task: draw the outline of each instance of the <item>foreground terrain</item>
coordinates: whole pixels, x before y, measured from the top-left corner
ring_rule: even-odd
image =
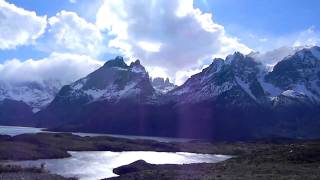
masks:
[[[12,137],[8,136],[0,136],[0,160],[25,160],[48,159],[52,159],[70,157],[69,151],[112,151],[116,152],[127,151],[146,151],[169,152],[186,152],[212,154],[223,154],[238,155],[251,152],[255,148],[253,144],[249,145],[242,143],[229,144],[225,143],[217,144],[217,145],[206,142],[197,141],[181,143],[175,142],[168,143],[151,140],[133,140],[103,136],[95,137],[82,137],[66,133],[40,133],[36,134],[25,134]]]
[[[109,137],[82,137],[70,134],[38,133],[40,134],[25,134],[12,137],[8,136],[0,136],[0,160],[22,160],[45,159],[70,157],[69,151],[155,151],[176,152],[178,151],[200,153],[233,155],[234,158],[215,164],[208,163],[184,165],[152,165],[142,161],[138,161],[131,164],[114,169],[114,172],[121,176],[111,179],[223,179],[310,179],[319,179],[320,175],[320,141],[310,141],[276,140],[264,140],[245,142],[223,143],[212,143],[197,141],[182,143],[166,143],[149,140],[132,140]],[[64,178],[60,176],[52,175],[41,168],[33,168],[25,169],[18,167],[11,166],[7,167],[2,165],[0,169],[0,179],[55,179],[59,180]]]
[[[243,180],[253,180],[257,179],[264,180],[275,179],[298,180],[305,179],[312,180],[316,180],[320,178],[320,149],[319,142],[311,142],[307,143],[269,145],[266,149],[253,151],[249,154],[245,154],[216,164],[207,164],[173,165],[152,165],[142,161],[138,161],[131,164],[114,169],[115,173],[120,175],[120,177],[112,178],[111,179],[181,179],[207,179],[228,180],[232,179]],[[258,148],[261,144],[256,144]]]
[[[23,168],[19,166],[13,165],[2,165],[0,162],[0,179],[3,180],[7,180],[5,179],[12,180],[43,180],[41,179],[50,180],[73,180],[76,178],[67,178],[57,175],[50,174],[49,172],[44,169],[44,167],[36,168],[38,167]]]

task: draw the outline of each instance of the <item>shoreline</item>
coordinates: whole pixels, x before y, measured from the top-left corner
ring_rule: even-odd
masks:
[[[216,144],[201,142],[161,142],[153,140],[135,139],[136,140],[131,139],[119,138],[107,136],[98,136],[92,137],[86,136],[84,137],[68,133],[47,133],[28,134],[24,134],[15,136],[4,135],[0,135],[0,155],[0,160],[25,160],[48,159],[52,159],[68,157],[71,155],[67,151],[112,151],[116,152],[127,151],[145,151],[168,152],[184,152],[204,154],[214,154],[237,155],[243,153],[249,149],[241,143],[237,144],[232,144],[224,143]],[[24,148],[24,152],[20,150]],[[236,146],[238,148],[232,148]]]
[[[31,127],[23,126],[12,126],[0,125],[0,129],[1,127],[8,128],[12,128],[31,129],[38,130],[40,131],[33,133],[69,133],[75,135],[81,136],[83,137],[87,136],[91,137],[100,136],[106,136],[111,137],[128,139],[135,140],[153,140],[163,142],[179,142],[198,141],[205,141],[207,140],[197,139],[184,138],[176,137],[154,136],[148,136],[129,134],[111,134],[105,133],[85,132],[75,132],[61,131],[57,131],[51,130],[47,128],[42,128],[30,126]],[[5,134],[0,134],[1,135],[7,135]],[[24,133],[22,134],[26,134],[28,133]]]
[[[218,163],[200,163],[196,164],[174,165],[170,164],[160,165],[151,164],[141,160],[114,169],[113,172],[120,176],[106,179],[115,180],[121,179],[130,180],[155,179],[161,177],[161,179],[172,179],[181,180],[204,179],[231,180],[267,180],[271,179],[292,180],[299,180],[303,179],[314,180],[318,180],[320,176],[320,141],[314,141],[312,142],[305,142],[298,144],[283,144],[279,146],[261,150],[256,150],[249,154],[240,155]]]
[[[280,177],[286,179],[290,179],[292,174],[298,174],[298,178],[317,179],[315,177],[320,177],[320,140],[308,141],[293,141],[283,140],[242,142],[224,143],[192,142],[171,142],[167,143],[150,140],[134,140],[104,136],[90,137],[83,137],[67,133],[39,133],[35,134],[25,134],[14,136],[0,136],[0,160],[11,160],[16,161],[23,160],[54,159],[70,157],[69,151],[113,151],[117,152],[126,151],[145,151],[168,152],[185,152],[205,154],[216,154],[231,155],[233,157],[225,161],[217,163],[205,163],[182,165],[153,165],[146,163],[138,162],[116,168],[113,170],[120,176],[110,179],[153,179],[157,177],[166,177],[169,179],[196,179],[215,178],[223,180],[227,177],[226,179],[232,179],[239,175],[242,180],[240,172],[246,175],[244,179],[251,179],[259,175],[263,179],[269,179],[273,177]],[[177,178],[176,174],[184,175]],[[309,176],[302,176],[309,173]]]

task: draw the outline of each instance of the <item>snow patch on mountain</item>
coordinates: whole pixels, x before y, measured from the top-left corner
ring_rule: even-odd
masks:
[[[305,85],[299,84],[295,85],[292,89],[293,90],[296,92],[308,97],[310,100],[314,101],[318,101],[319,99],[318,97],[307,89]]]
[[[252,93],[250,89],[250,85],[244,81],[242,80],[240,79],[242,78],[236,77],[235,76],[236,81],[246,93],[250,95],[250,97],[252,97],[255,101],[256,99],[256,98]]]
[[[89,89],[85,91],[84,92],[84,93],[90,96],[93,100],[94,101],[102,97],[107,91],[106,89],[102,90],[96,89]]]
[[[268,83],[263,80],[262,80],[260,81],[259,81],[261,85],[265,92],[266,92],[271,96],[273,97],[276,96],[280,95],[283,90],[282,90],[279,88],[270,83]]]
[[[303,94],[297,92],[293,90],[287,90],[281,93],[281,94],[288,97],[297,98],[301,97]]]
[[[147,96],[153,97],[153,93],[154,89],[152,88],[148,73],[146,72],[145,68],[141,65],[139,60],[132,62],[129,66],[124,62],[122,57],[117,57],[114,59],[106,62],[104,66],[88,75],[88,76],[77,81],[71,84],[68,89],[66,93],[68,97],[64,97],[71,99],[85,101],[88,103],[99,101],[117,102],[123,99],[140,100]]]
[[[137,88],[136,89],[137,83],[133,82],[133,83],[127,85],[122,89],[120,89],[116,86],[118,85],[112,85],[105,89],[92,89],[84,90],[83,92],[87,95],[91,97],[91,102],[97,101],[101,101],[105,100],[114,101],[125,98],[133,97],[138,94],[139,94],[140,90],[141,89]]]

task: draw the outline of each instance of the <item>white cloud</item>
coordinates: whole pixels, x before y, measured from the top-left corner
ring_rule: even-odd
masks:
[[[267,42],[269,40],[266,38],[260,38],[259,41],[263,43],[263,42]]]
[[[145,69],[147,69],[149,76],[154,77],[159,77],[166,78],[168,77],[168,73],[167,72],[164,68],[158,67],[153,67],[149,66]]]
[[[320,32],[316,30],[316,27],[314,26],[312,26],[307,29],[299,33],[298,34],[292,45],[296,47],[299,46],[303,46],[307,45],[308,46],[312,46],[319,45],[320,41]]]
[[[143,41],[141,41],[137,43],[143,50],[150,52],[159,52],[162,44],[160,43],[155,43]]]
[[[69,0],[70,3],[77,3],[77,0]]]
[[[272,67],[273,66],[278,62],[282,60],[289,55],[295,54],[294,53],[298,50],[302,48],[297,48],[285,46],[282,47],[278,48],[273,50],[261,53],[257,52],[256,53],[252,53],[251,56],[255,58],[257,60],[267,65]]]
[[[280,37],[277,33],[277,35],[259,35],[250,33],[247,35],[243,35],[249,37],[249,38],[246,43],[252,44],[250,45],[254,46],[256,51],[264,52],[276,50],[276,51],[280,52],[280,50],[284,50],[284,54],[286,50],[287,49],[304,46],[310,46],[319,45],[320,43],[320,31],[314,26],[310,26],[309,28],[300,30],[300,31],[293,32],[281,35]]]
[[[31,44],[37,39],[45,32],[46,24],[47,24],[46,20],[46,16],[40,17],[42,16],[38,16],[35,12],[25,10],[21,8],[17,7],[13,4],[10,4],[3,0],[0,0],[0,49],[4,50],[5,49],[13,49],[17,47],[17,46]]]
[[[265,38],[268,40],[261,43],[257,35],[249,35],[253,38],[257,39],[259,43],[258,47],[255,48],[261,51],[259,52],[252,54],[255,58],[268,65],[272,66],[287,56],[291,55],[300,50],[306,47],[316,46],[320,44],[320,33],[315,26],[312,26],[307,29],[297,32],[289,34],[279,37],[271,37]]]
[[[319,45],[320,41],[320,33],[316,28],[315,26],[312,26],[308,28],[300,31],[288,34],[278,37],[272,37],[268,39],[270,39],[269,46],[264,49],[268,49],[266,50],[274,49],[280,47],[286,46],[290,47],[309,46]]]
[[[109,42],[109,47],[113,48],[117,48],[124,54],[129,57],[140,58],[147,67],[162,69],[161,72],[166,72],[168,76],[175,78],[178,71],[186,71],[191,69],[194,65],[203,66],[203,60],[217,56],[224,56],[235,51],[240,51],[244,53],[249,53],[251,49],[240,43],[238,39],[230,37],[226,34],[224,27],[214,22],[211,14],[201,12],[199,9],[194,8],[193,4],[193,0],[172,0],[168,1],[154,0],[147,1],[143,0],[105,0],[97,13],[96,22],[97,26],[102,30],[106,30],[111,38]]]
[[[41,82],[45,80],[58,80],[64,83],[69,83],[83,77],[89,73],[95,70],[103,64],[104,62],[93,59],[90,56],[61,53],[52,53],[49,57],[37,60],[30,59],[25,61],[17,60],[18,59],[9,60],[0,65],[0,80],[11,83],[36,82]]]
[[[42,50],[50,52],[54,51],[70,53],[74,53],[95,56],[93,57],[100,55],[103,51],[105,47],[103,44],[103,36],[99,29],[93,24],[78,16],[75,12],[61,11],[55,16],[48,18],[48,29],[44,39],[43,39],[38,43],[38,47]]]

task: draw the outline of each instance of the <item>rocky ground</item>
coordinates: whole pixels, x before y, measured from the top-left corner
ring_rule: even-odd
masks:
[[[142,179],[177,179],[181,180],[192,179],[204,179],[227,180],[271,180],[320,180],[320,141],[315,141],[313,142],[308,142],[278,144],[270,144],[270,146],[265,149],[255,150],[250,153],[235,157],[226,161],[214,164],[201,164],[179,165],[152,165],[142,161],[138,161],[131,164],[114,169],[114,173],[115,173],[121,176],[112,179],[125,179],[129,180],[133,179],[137,180]],[[257,147],[259,147],[260,143],[257,143]]]
[[[70,157],[69,151],[144,151],[187,152],[234,155],[234,158],[215,164],[208,163],[184,165],[152,165],[142,161],[138,161],[132,164],[124,166],[114,169],[114,172],[121,176],[111,179],[219,179],[223,180],[236,179],[244,180],[259,179],[316,179],[320,179],[320,141],[295,141],[282,139],[280,140],[263,140],[247,142],[222,143],[213,143],[197,141],[182,143],[166,143],[149,140],[132,140],[110,137],[82,137],[66,133],[59,134],[47,133],[40,133],[38,134],[26,134],[13,137],[7,136],[0,136],[0,160],[4,161],[11,160],[22,160],[45,159]],[[59,179],[64,179],[63,177],[52,175],[45,171],[34,168],[29,169],[15,168],[9,170],[0,165],[0,179]]]
[[[11,160],[25,160],[48,159],[63,158],[71,156],[67,151],[152,151],[175,152],[179,151],[201,153],[209,153],[213,154],[225,152],[228,154],[234,154],[243,153],[249,150],[244,144],[238,143],[237,148],[233,148],[234,145],[228,144],[222,144],[219,146],[214,146],[210,143],[200,142],[178,143],[165,143],[149,140],[133,140],[109,137],[82,137],[66,133],[41,133],[37,134],[25,134],[12,137],[8,136],[0,136],[0,180],[32,180],[36,179],[43,180],[41,179],[55,180],[66,179],[66,178],[48,173],[42,169],[36,168],[29,168],[25,169],[17,166],[7,166],[1,165],[1,162],[6,163]]]
[[[57,175],[50,174],[50,173],[45,170],[46,169],[39,167],[41,168],[30,167],[32,168],[23,168],[19,166],[13,165],[1,165],[0,163],[0,179],[3,180],[75,180],[75,178],[67,178]]]
[[[69,157],[70,155],[67,151],[113,151],[117,152],[122,151],[147,151],[170,152],[191,152],[195,153],[218,154],[239,155],[249,153],[254,150],[264,148],[263,144],[257,148],[254,143],[224,143],[214,144],[206,142],[197,141],[182,143],[167,143],[150,140],[133,140],[103,136],[105,137],[82,137],[66,133],[39,133],[37,134],[25,134],[12,137],[8,136],[0,136],[0,160],[27,160],[61,158]]]

